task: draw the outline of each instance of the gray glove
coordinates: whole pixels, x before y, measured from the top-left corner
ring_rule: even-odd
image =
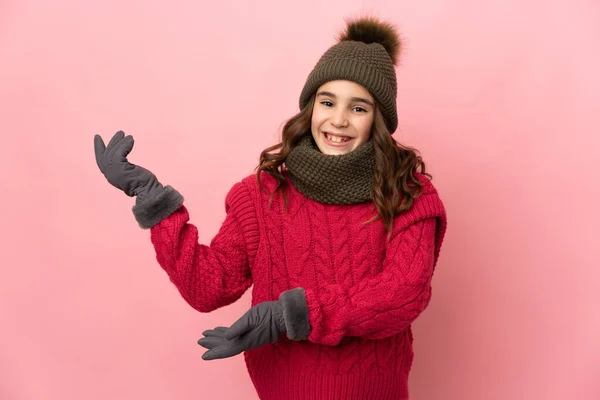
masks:
[[[123,131],[118,131],[111,139],[106,147],[100,135],[95,135],[94,140],[94,145],[96,161],[99,168],[109,183],[115,187],[121,190],[130,197],[136,196],[140,196],[142,201],[146,198],[158,195],[164,188],[159,182],[154,174],[145,168],[132,164],[127,160],[127,156],[132,150],[134,143],[134,138],[130,135],[125,136]]]
[[[230,327],[217,327],[203,332],[204,337],[198,340],[198,344],[207,349],[202,358],[206,360],[220,359],[234,356],[244,351],[254,349],[278,341],[281,334],[285,333],[288,339],[298,341],[307,339],[311,329],[309,321],[308,309],[304,289],[296,288],[282,293],[278,301],[267,301],[259,303],[250,309]]]
[[[183,203],[183,196],[170,186],[163,186],[152,172],[144,168],[129,162],[127,156],[133,148],[134,140],[131,135],[125,136],[123,131],[118,131],[112,138],[106,147],[100,135],[94,135],[94,148],[97,165],[109,183],[122,191],[129,197],[136,196],[136,203],[132,210],[141,228],[151,228],[179,208]]]
[[[286,328],[283,313],[283,307],[279,301],[270,301],[260,303],[253,307],[229,328],[223,327],[218,327],[213,330],[203,331],[204,338],[199,339],[197,343],[209,350],[201,357],[205,360],[209,360],[232,357],[244,351],[254,349],[264,345],[274,343],[279,339],[279,335],[286,332]]]

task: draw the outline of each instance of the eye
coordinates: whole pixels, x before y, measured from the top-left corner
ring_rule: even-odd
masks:
[[[326,101],[322,101],[321,104],[327,107],[329,107],[333,106],[333,103],[331,101],[325,100]]]
[[[355,107],[354,106],[354,110],[360,112],[367,112],[367,110],[361,107],[357,107],[359,106]]]

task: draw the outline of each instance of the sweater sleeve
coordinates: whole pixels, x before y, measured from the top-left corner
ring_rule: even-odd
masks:
[[[167,217],[151,228],[151,240],[155,249],[157,261],[166,272],[185,300],[195,309],[201,312],[209,312],[232,303],[239,299],[252,284],[250,264],[255,254],[259,239],[258,226],[253,204],[247,189],[242,182],[237,182],[228,193],[225,202],[226,217],[219,230],[208,246],[197,242],[199,237],[197,227],[189,222],[189,214],[184,204]]]
[[[431,284],[435,263],[435,250],[436,218],[427,218],[413,223],[397,234],[387,246],[382,272],[373,278],[359,282],[348,290],[338,285],[331,285],[320,287],[318,297],[314,290],[306,290],[305,293],[311,329],[308,340],[317,343],[334,346],[340,343],[344,336],[359,336],[368,339],[380,339],[400,333],[414,321],[428,305],[431,297]]]

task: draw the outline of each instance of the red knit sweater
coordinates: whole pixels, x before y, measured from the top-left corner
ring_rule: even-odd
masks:
[[[446,229],[445,210],[435,188],[425,177],[419,174],[424,190],[411,209],[396,218],[390,242],[386,242],[387,234],[381,220],[364,225],[376,212],[373,204],[345,205],[325,205],[306,198],[290,184],[288,212],[284,209],[280,195],[275,195],[269,209],[269,195],[259,188],[254,174],[233,185],[226,197],[226,219],[209,245],[198,244],[198,228],[189,222],[188,210],[183,206],[151,229],[151,239],[156,251],[158,261],[187,302],[200,312],[209,312],[234,302],[253,284],[252,304],[278,299],[281,292],[298,287],[305,288],[312,330],[307,341],[292,341],[282,335],[280,341],[244,353],[248,371],[260,398],[265,400],[388,399],[408,399],[408,377],[413,358],[411,324],[427,306],[431,297],[431,281]],[[263,173],[261,180],[270,193],[275,186],[275,180]]]

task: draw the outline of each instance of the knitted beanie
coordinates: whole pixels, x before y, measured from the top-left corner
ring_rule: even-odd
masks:
[[[309,75],[300,96],[300,109],[303,109],[320,86],[331,80],[350,80],[363,86],[376,98],[381,105],[381,110],[386,120],[389,133],[394,133],[398,124],[396,105],[397,85],[395,69],[401,46],[400,40],[394,26],[373,17],[363,17],[347,23],[346,29],[338,36],[338,42],[327,50],[321,57]]]

